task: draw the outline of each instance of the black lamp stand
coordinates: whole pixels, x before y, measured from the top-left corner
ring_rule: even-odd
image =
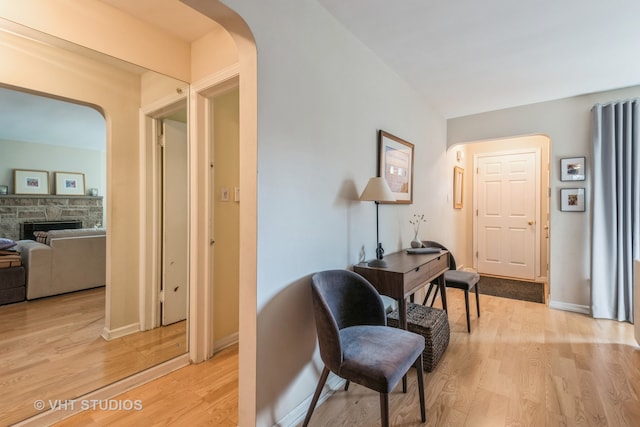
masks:
[[[376,254],[376,258],[368,262],[368,266],[373,267],[385,268],[387,265],[386,261],[383,259],[384,249],[383,249],[379,239],[379,221],[378,216],[379,202],[375,200],[376,208],[376,237],[377,241]]]

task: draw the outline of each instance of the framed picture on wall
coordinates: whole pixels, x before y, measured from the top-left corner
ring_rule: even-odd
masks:
[[[585,157],[574,157],[572,158],[565,158],[561,159],[561,181],[580,181],[585,180]]]
[[[55,178],[55,195],[85,195],[85,177],[83,173],[65,172],[55,172],[54,176]]]
[[[378,176],[384,178],[395,197],[396,201],[392,202],[379,202],[382,203],[411,204],[413,200],[413,177],[414,145],[402,139],[379,129],[378,138]]]
[[[40,170],[32,170],[14,169],[14,194],[19,195],[50,195],[49,184],[49,172]]]
[[[463,189],[464,169],[455,165],[454,169],[453,190],[454,195],[453,200],[454,209],[462,209],[463,205]]]
[[[561,202],[561,211],[585,212],[585,188],[566,188],[560,190]]]

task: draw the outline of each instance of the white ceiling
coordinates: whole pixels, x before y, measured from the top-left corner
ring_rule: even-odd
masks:
[[[331,14],[402,77],[420,92],[445,118],[449,118],[640,84],[640,23],[640,0],[451,0],[445,1],[423,0],[316,0]],[[197,39],[217,27],[216,23],[194,11],[177,0],[101,0],[108,4],[189,42]],[[4,108],[0,107],[0,130],[19,121]],[[52,116],[50,111],[43,114],[42,125],[53,138],[54,128],[43,120]],[[0,91],[0,103],[8,95]],[[57,113],[62,115],[63,109],[55,107]]]
[[[640,84],[640,22],[640,0],[451,0],[445,1],[423,0],[406,0],[391,2],[387,0],[317,0],[337,19],[385,62],[419,91],[447,118]]]

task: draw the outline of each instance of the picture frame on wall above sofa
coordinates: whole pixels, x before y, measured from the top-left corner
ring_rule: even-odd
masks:
[[[384,178],[393,194],[396,200],[392,202],[379,202],[387,204],[411,204],[413,201],[413,174],[414,152],[414,145],[402,139],[380,129],[378,135],[378,176]]]
[[[49,172],[41,170],[14,169],[14,194],[19,195],[50,195],[49,180]]]
[[[55,188],[55,195],[85,195],[85,176],[83,173],[65,172],[54,172]]]
[[[585,188],[564,188],[560,190],[561,202],[561,211],[585,212]]]
[[[561,181],[581,181],[585,180],[585,157],[574,157],[572,158],[565,158],[561,159]]]

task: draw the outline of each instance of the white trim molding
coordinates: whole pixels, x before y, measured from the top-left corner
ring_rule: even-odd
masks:
[[[591,314],[590,308],[588,306],[575,304],[556,301],[549,301],[549,308],[561,310],[574,312],[589,315]]]
[[[235,333],[227,336],[221,339],[217,340],[214,341],[214,350],[213,348],[214,354],[239,342],[239,333]]]
[[[284,427],[294,427],[302,423],[307,413],[313,397],[313,395],[310,395],[295,408],[276,423],[277,426]],[[332,373],[331,372],[316,405],[316,409],[337,391],[343,388],[346,381],[342,378]]]
[[[140,331],[140,323],[132,323],[134,324],[127,325],[114,329],[109,329],[105,327],[101,335],[105,340],[110,340],[119,338],[130,334],[135,333]]]

